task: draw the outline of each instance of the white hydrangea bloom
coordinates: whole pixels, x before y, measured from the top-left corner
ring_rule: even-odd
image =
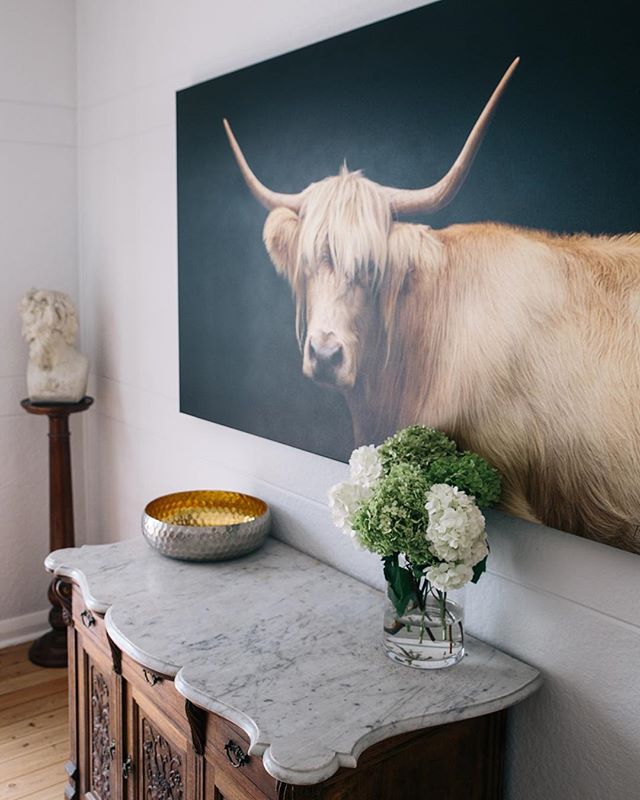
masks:
[[[483,530],[483,534],[470,549],[468,556],[464,563],[465,563],[473,567],[489,555],[489,551],[486,537]]]
[[[427,580],[437,589],[444,592],[461,588],[469,582],[473,576],[473,570],[469,565],[461,564],[441,563],[428,569],[426,573]]]
[[[429,550],[440,560],[446,562],[455,562],[471,567],[483,559],[487,554],[485,527],[485,519],[477,506],[473,497],[447,484],[434,484],[427,494],[426,508],[429,515],[426,537],[430,544]]]
[[[358,534],[352,530],[352,520],[361,503],[369,498],[373,490],[360,484],[347,481],[333,486],[329,491],[329,506],[334,524],[346,534],[357,540],[357,546],[361,546]]]
[[[349,461],[350,477],[352,481],[365,487],[370,487],[374,486],[382,475],[382,463],[377,448],[373,445],[366,445],[358,448],[353,451]]]

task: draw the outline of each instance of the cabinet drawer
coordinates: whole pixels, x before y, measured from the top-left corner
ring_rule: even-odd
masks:
[[[275,794],[270,794],[266,795],[253,784],[240,779],[238,776],[228,773],[218,767],[215,772],[215,782],[213,791],[211,793],[207,788],[207,792],[206,796],[208,800],[210,796],[217,800],[271,800],[275,798]]]
[[[132,659],[126,653],[122,653],[122,674],[125,681],[138,693],[146,697],[156,707],[162,710],[185,733],[190,730],[185,711],[185,698],[178,693],[171,678],[147,668],[143,667]]]
[[[80,590],[74,584],[72,598],[72,615],[74,627],[82,634],[87,633],[92,640],[106,653],[110,654],[110,649],[105,627],[103,616],[95,612],[88,609],[85,603]]]
[[[218,770],[222,769],[224,773],[242,782],[243,778],[249,781],[268,797],[275,796],[276,782],[274,778],[266,772],[263,765],[262,758],[258,756],[248,756],[249,740],[243,731],[218,715],[209,712],[207,720],[205,756]]]

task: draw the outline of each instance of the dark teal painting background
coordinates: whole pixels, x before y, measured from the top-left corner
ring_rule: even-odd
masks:
[[[288,285],[277,276],[261,241],[266,212],[248,192],[230,151],[221,124],[226,115],[257,177],[277,191],[294,192],[338,170],[343,160],[379,183],[413,188],[435,182],[450,166],[493,88],[516,54],[522,59],[464,187],[450,206],[432,217],[414,219],[440,228],[452,223],[491,220],[566,232],[617,233],[639,230],[640,160],[638,156],[640,81],[637,41],[638,11],[632,2],[557,3],[546,0],[445,0],[181,91],[177,96],[180,354],[181,411],[344,461],[353,447],[349,414],[341,396],[304,378],[294,330],[294,306]]]

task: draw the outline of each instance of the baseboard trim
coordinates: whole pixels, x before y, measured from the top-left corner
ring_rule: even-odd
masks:
[[[43,634],[49,629],[48,622],[48,617],[49,609],[43,610],[4,620],[0,620],[0,649],[23,643],[37,638]]]

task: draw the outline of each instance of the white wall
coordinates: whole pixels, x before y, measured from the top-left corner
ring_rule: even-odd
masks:
[[[343,465],[178,413],[175,90],[420,4],[404,0],[345,0],[205,3],[194,0],[84,0],[78,4],[79,202],[81,295],[85,338],[93,358],[97,408],[87,420],[86,458],[90,535],[95,542],[138,536],[140,511],[150,498],[175,489],[211,486],[235,488],[259,494],[273,504],[278,536],[380,587],[380,567],[373,556],[355,553],[329,523],[325,490],[343,475]],[[638,796],[640,694],[637,672],[640,661],[640,558],[562,534],[502,518],[493,515],[491,572],[468,593],[469,629],[544,670],[546,687],[512,714],[507,793],[512,800],[629,800]]]
[[[47,419],[27,415],[18,404],[26,394],[25,377],[28,350],[20,335],[21,324],[17,308],[20,298],[30,286],[59,289],[77,297],[75,101],[76,97],[75,10],[74,0],[0,0],[0,240],[2,249],[0,272],[0,514],[0,646],[44,627],[48,579],[41,563],[48,550]],[[81,479],[81,463],[75,462]],[[82,452],[76,447],[76,460]]]

